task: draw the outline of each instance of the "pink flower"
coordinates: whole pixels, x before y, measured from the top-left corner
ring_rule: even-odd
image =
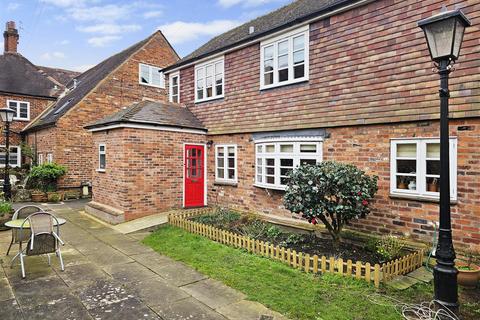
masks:
[[[368,205],[368,201],[367,200],[363,200],[362,203],[365,207],[366,206]]]
[[[362,194],[361,190],[360,192],[359,190],[358,195],[361,196]]]
[[[313,225],[316,225],[317,223],[316,219],[312,219],[311,222]]]

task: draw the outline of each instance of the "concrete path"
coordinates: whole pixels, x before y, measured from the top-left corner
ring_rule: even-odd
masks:
[[[263,305],[246,300],[243,294],[201,274],[189,267],[157,253],[139,242],[148,233],[140,233],[125,235],[81,213],[84,202],[77,201],[64,204],[43,206],[67,220],[67,224],[61,227],[61,236],[67,243],[62,249],[65,265],[65,272],[60,271],[58,260],[52,256],[52,267],[48,266],[46,257],[26,257],[27,278],[22,280],[18,263],[11,269],[9,265],[10,260],[17,250],[17,246],[13,247],[13,255],[5,256],[11,236],[11,232],[0,232],[0,253],[2,268],[0,268],[0,320],[16,319],[33,320],[37,319],[62,320],[104,319],[127,320],[145,319],[182,320],[224,320],[228,319],[249,320],[286,319],[280,315],[267,309]]]

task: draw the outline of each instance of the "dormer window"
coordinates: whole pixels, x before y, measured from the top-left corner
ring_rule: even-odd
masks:
[[[260,89],[265,89],[304,81],[308,80],[309,69],[308,64],[309,58],[308,54],[309,50],[309,27],[305,26],[280,36],[268,40],[261,43],[261,70]]]
[[[25,101],[24,101],[7,100],[7,104],[9,108],[15,111],[14,120],[29,121],[30,119],[30,103]]]
[[[224,95],[224,59],[222,56],[221,58],[209,61],[195,66],[195,102],[199,102],[206,101],[214,99],[222,98]]]
[[[144,64],[139,64],[139,83],[143,85],[151,86],[159,88],[165,88],[165,84],[164,75],[160,68],[157,67]]]

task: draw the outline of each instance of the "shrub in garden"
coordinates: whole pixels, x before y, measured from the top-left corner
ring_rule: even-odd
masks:
[[[245,224],[238,227],[238,231],[241,235],[249,237],[254,239],[258,239],[266,235],[268,224],[263,221],[257,219]]]
[[[395,236],[391,235],[384,235],[381,239],[377,241],[376,246],[376,251],[377,255],[384,259],[386,261],[395,259],[401,256],[402,250],[404,249],[405,245],[404,241]]]
[[[57,187],[57,180],[67,172],[66,167],[53,163],[44,163],[46,164],[39,165],[32,168],[29,175],[35,186],[45,192],[56,191]]]
[[[325,226],[336,244],[340,241],[340,235],[344,225],[354,218],[365,217],[370,211],[369,205],[377,190],[377,177],[368,175],[354,165],[330,161],[326,161],[315,165],[301,165],[289,173],[289,180],[284,197],[284,206],[290,211],[301,215],[311,223],[315,224],[320,220]]]
[[[218,208],[216,211],[210,214],[203,215],[193,218],[192,220],[199,223],[210,225],[220,228],[228,227],[236,223],[241,217],[240,213],[230,210],[226,208]]]
[[[281,236],[282,232],[280,228],[274,225],[272,225],[268,227],[266,231],[266,236],[269,240],[273,241],[277,239],[277,238]]]

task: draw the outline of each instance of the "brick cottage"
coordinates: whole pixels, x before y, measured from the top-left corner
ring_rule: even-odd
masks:
[[[50,105],[56,101],[58,97],[65,88],[66,83],[79,74],[73,71],[44,67],[35,65],[22,55],[18,51],[19,40],[20,36],[13,21],[9,21],[3,34],[4,38],[4,53],[0,57],[0,104],[1,108],[8,107],[15,111],[14,120],[11,126],[12,131],[18,133]],[[23,164],[20,143],[21,145],[21,138],[19,134],[12,134],[10,144],[10,166],[15,167],[19,167]],[[0,166],[5,166],[5,152],[1,149],[0,156]],[[5,139],[3,133],[0,139],[0,145],[5,146]],[[3,121],[0,128],[3,132]]]
[[[83,185],[91,185],[92,177],[92,160],[94,156],[92,134],[83,128],[87,124],[100,119],[111,113],[119,110],[124,106],[137,101],[146,100],[166,101],[167,97],[162,69],[176,61],[180,58],[159,30],[147,38],[112,56],[78,76],[68,84],[68,89],[58,101],[41,114],[28,126],[23,131],[27,143],[37,149],[40,154],[51,154],[54,162],[66,166],[68,170],[67,174],[59,181],[59,186],[64,189],[79,188]]]
[[[464,0],[450,1],[424,0],[333,1],[299,0],[218,36],[187,56],[164,70],[168,83],[170,104],[136,104],[126,109],[127,117],[119,113],[87,127],[92,131],[96,151],[93,183],[95,211],[107,220],[118,222],[173,208],[212,205],[224,205],[286,219],[293,216],[281,206],[287,172],[301,163],[317,163],[323,160],[333,160],[352,163],[371,174],[379,175],[379,190],[368,218],[355,221],[353,227],[367,232],[408,234],[415,239],[431,241],[434,230],[430,222],[438,220],[439,178],[439,121],[438,76],[432,72],[432,65],[422,31],[417,26],[417,21],[437,13],[444,4],[450,9],[461,8],[474,25],[465,34],[460,59],[451,75],[451,186],[454,239],[461,248],[480,249],[480,57],[480,2]]]

